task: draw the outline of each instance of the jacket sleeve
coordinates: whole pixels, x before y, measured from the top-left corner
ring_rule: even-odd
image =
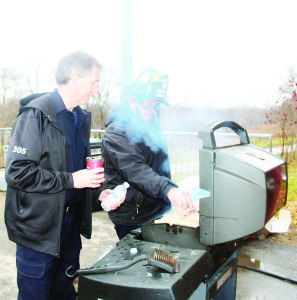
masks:
[[[103,144],[103,149],[102,150],[105,156],[116,171],[120,174],[122,178],[135,188],[150,197],[165,199],[167,199],[167,194],[170,189],[176,185],[168,178],[164,176],[161,176],[157,173],[148,165],[140,147],[139,144],[131,144],[125,134],[112,130],[108,128],[104,135]],[[107,174],[110,170],[106,169]]]
[[[52,147],[57,147],[52,140],[44,141],[43,122],[43,115],[39,110],[27,109],[16,119],[13,129],[8,151],[6,161],[5,176],[8,186],[27,192],[50,193],[54,193],[59,192],[65,189],[69,189],[73,188],[73,181],[71,173],[61,172],[53,168],[49,163],[48,167],[45,162],[47,161],[46,155],[49,155],[43,146],[48,143],[53,145]],[[60,149],[56,149],[56,151],[61,151]]]

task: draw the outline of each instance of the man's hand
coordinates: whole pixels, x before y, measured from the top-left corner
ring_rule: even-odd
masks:
[[[113,193],[113,190],[109,189],[105,189],[107,190],[104,190],[100,193],[99,200],[100,201],[102,202],[103,201],[110,195]]]
[[[177,207],[187,209],[188,207],[191,211],[194,209],[193,205],[189,192],[182,190],[178,188],[172,187],[169,191],[167,195],[172,204],[173,205]]]
[[[104,201],[107,197],[113,193],[113,190],[107,189],[103,191],[102,191],[99,197],[99,201]],[[125,195],[121,200],[117,202],[112,204],[110,208],[111,210],[115,210],[116,209],[125,201],[126,197]]]
[[[89,170],[85,169],[72,173],[74,188],[80,189],[83,188],[98,188],[103,181],[104,183],[104,173],[103,175],[104,169],[102,168],[95,168],[97,169],[93,169]],[[100,171],[103,174],[99,174]]]

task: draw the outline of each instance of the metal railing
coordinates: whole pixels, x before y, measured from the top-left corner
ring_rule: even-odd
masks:
[[[9,145],[12,128],[0,128],[0,169],[5,168],[6,155],[8,150],[8,145]]]
[[[199,151],[203,146],[203,141],[198,136],[198,132],[171,132],[167,131],[163,134],[168,147],[169,158],[171,165],[172,181],[178,182],[187,177],[192,176],[199,176]],[[0,168],[5,168],[5,159],[9,143],[10,142],[11,128],[0,128]],[[217,133],[215,135],[217,140],[217,144],[223,145],[230,144],[236,144],[238,136],[234,133]],[[100,146],[105,130],[91,129],[91,143],[96,144],[98,149],[93,149],[93,153],[98,156],[101,152]],[[256,143],[259,139],[264,149],[264,140],[269,138],[269,151],[272,152],[272,138],[271,134],[249,134],[249,137],[252,144]]]
[[[203,141],[198,136],[198,132],[164,132],[164,135],[167,142],[169,154],[171,165],[171,173],[173,182],[178,182],[190,176],[199,176],[199,151],[203,146]],[[217,147],[240,144],[240,139],[238,135],[234,133],[215,133],[215,139]],[[269,140],[269,151],[272,152],[272,138],[271,134],[249,134],[250,143],[255,145],[258,140],[260,140],[263,149],[264,147],[264,140],[267,139]]]

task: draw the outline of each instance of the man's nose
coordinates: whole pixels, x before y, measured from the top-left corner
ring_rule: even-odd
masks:
[[[93,93],[98,93],[99,91],[99,86],[97,83],[95,86],[94,84],[93,90],[92,88]]]

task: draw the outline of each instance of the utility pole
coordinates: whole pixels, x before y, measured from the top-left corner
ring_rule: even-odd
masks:
[[[131,0],[122,0],[121,3],[121,82],[127,83],[132,74],[133,70],[132,49],[132,5]]]

